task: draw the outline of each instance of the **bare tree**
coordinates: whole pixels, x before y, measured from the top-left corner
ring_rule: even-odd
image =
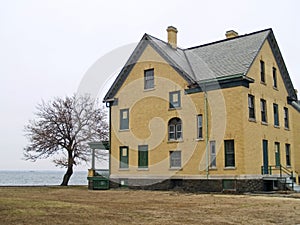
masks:
[[[104,107],[94,107],[94,102],[89,96],[79,97],[74,95],[71,97],[66,97],[65,99],[57,98],[47,103],[43,102],[37,106],[36,119],[28,121],[30,122],[25,127],[25,134],[29,140],[29,145],[24,148],[24,155],[26,160],[36,161],[37,159],[52,158],[54,163],[58,166],[67,168],[61,185],[66,187],[73,173],[73,166],[89,160],[91,152],[87,144],[90,141],[100,141],[108,140],[108,130],[107,115]]]

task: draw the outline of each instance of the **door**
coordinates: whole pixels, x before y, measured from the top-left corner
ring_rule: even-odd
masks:
[[[280,160],[280,143],[276,142],[275,143],[275,161],[276,167],[280,167],[280,163],[281,165]]]
[[[267,140],[263,140],[263,174],[269,174],[268,167],[269,166],[268,163],[268,142]]]

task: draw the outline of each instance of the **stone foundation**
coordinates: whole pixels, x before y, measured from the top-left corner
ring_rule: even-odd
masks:
[[[168,179],[164,180],[146,179],[123,179],[110,179],[110,188],[116,188],[125,187],[130,189],[141,190],[180,190],[188,192],[227,192],[240,193],[251,192],[264,191],[264,183],[262,179],[212,179]]]

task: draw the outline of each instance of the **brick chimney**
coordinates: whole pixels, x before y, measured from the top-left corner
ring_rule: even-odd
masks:
[[[228,32],[227,30],[225,35],[227,39],[237,37],[238,35],[238,33],[237,32],[233,30],[229,30]]]
[[[167,30],[168,36],[168,42],[171,46],[172,48],[176,49],[177,47],[177,34],[178,30],[174,27],[172,26],[168,26]]]

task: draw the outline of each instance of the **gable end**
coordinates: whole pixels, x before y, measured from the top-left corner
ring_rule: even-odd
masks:
[[[294,100],[297,100],[297,95],[294,88],[287,69],[285,64],[283,58],[276,40],[274,34],[272,30],[271,31],[268,36],[267,39],[270,45],[277,64],[279,68],[280,72],[280,73],[282,76],[283,81],[289,96],[288,97]]]

